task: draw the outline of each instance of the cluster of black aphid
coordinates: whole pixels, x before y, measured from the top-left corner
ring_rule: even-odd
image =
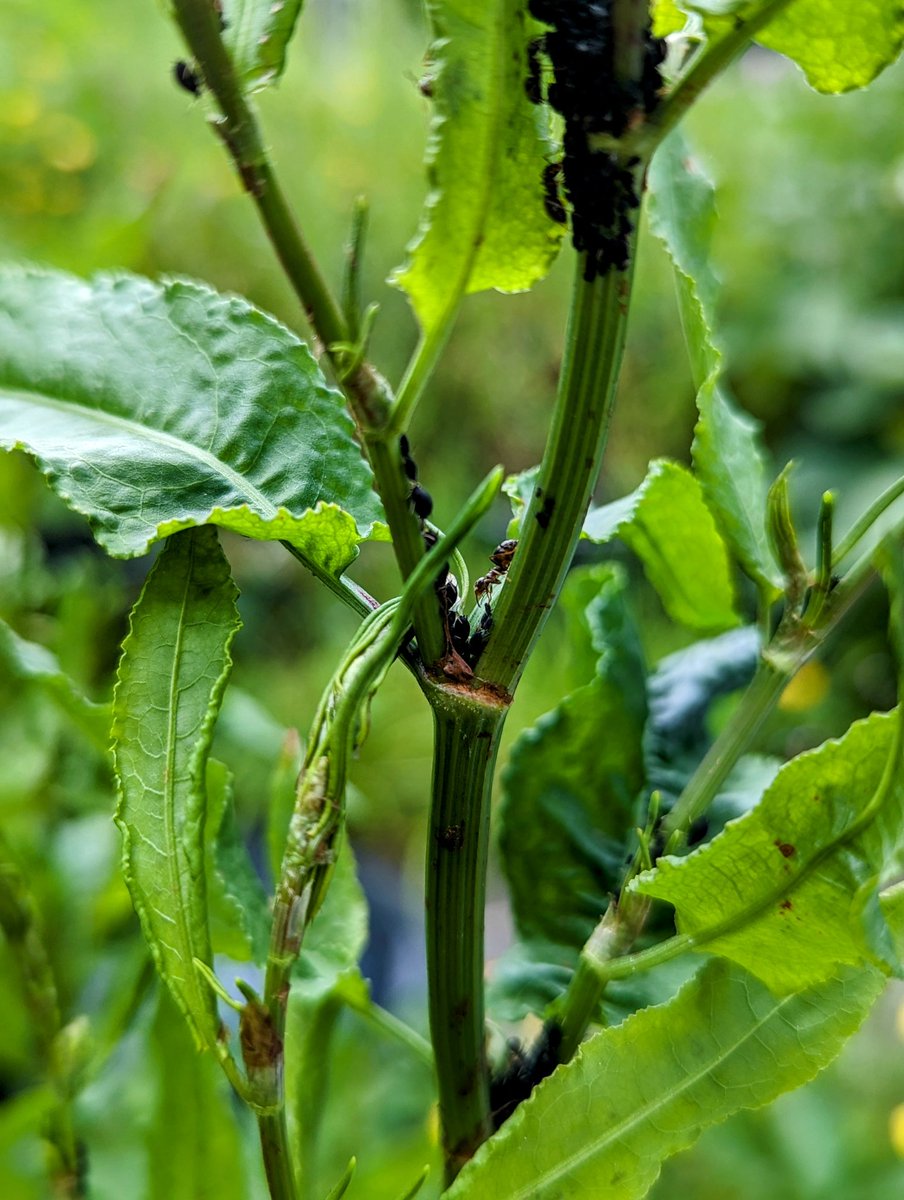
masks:
[[[511,1039],[508,1044],[508,1059],[504,1067],[492,1077],[490,1084],[490,1105],[494,1128],[498,1129],[523,1100],[527,1099],[535,1086],[550,1074],[558,1064],[558,1050],[561,1043],[561,1028],[555,1024],[547,1024],[531,1049],[527,1053],[517,1039]]]
[[[399,440],[399,446],[404,475],[411,485],[408,499],[412,509],[421,522],[425,522],[432,514],[433,506],[432,496],[419,484],[417,466],[410,453],[410,445],[407,436],[402,434]]]
[[[562,176],[572,215],[572,237],[576,250],[586,252],[585,277],[589,281],[613,268],[623,270],[627,266],[634,211],[639,203],[634,170],[639,160],[624,162],[608,151],[591,149],[589,135],[604,134],[618,139],[635,116],[650,113],[657,104],[661,82],[659,69],[664,55],[664,43],[646,32],[643,68],[639,80],[616,81],[613,65],[610,0],[528,0],[531,15],[553,28],[528,47],[528,72],[524,88],[534,104],[542,101],[542,51],[551,62],[554,77],[547,90],[547,102],[564,117]],[[566,214],[558,193],[559,164],[549,164],[543,174],[544,202],[551,219],[562,222]]]

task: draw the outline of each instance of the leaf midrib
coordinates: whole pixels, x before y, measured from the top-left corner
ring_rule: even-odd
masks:
[[[189,950],[190,958],[185,967],[187,975],[185,983],[195,994],[201,1012],[206,1008],[206,998],[198,985],[192,962],[195,956],[208,961],[207,947],[195,947],[193,933],[187,920],[189,902],[185,897],[181,873],[179,869],[180,849],[176,835],[175,811],[176,763],[179,743],[176,718],[186,616],[192,589],[196,550],[193,540],[189,550],[189,562],[184,581],[181,606],[177,622],[175,643],[169,682],[168,702],[166,763],[167,779],[164,800],[164,824],[168,871],[172,888],[178,899],[177,909],[183,944]],[[206,1041],[210,1030],[198,1029],[199,1034]],[[205,952],[196,955],[196,949]]]

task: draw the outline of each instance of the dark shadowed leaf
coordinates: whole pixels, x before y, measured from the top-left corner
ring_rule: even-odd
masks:
[[[579,620],[592,631],[598,656],[595,679],[569,696],[518,738],[503,776],[503,796],[499,813],[500,843],[516,924],[523,940],[539,939],[576,946],[583,944],[606,907],[607,896],[620,885],[628,852],[625,834],[637,824],[636,801],[643,782],[641,737],[646,714],[643,659],[636,632],[624,602],[625,574],[616,567],[597,567],[573,573],[567,585]]]

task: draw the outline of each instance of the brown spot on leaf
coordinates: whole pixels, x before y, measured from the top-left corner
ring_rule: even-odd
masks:
[[[796,848],[793,844],[781,841],[776,838],[774,844],[785,858],[790,858],[796,854]]]
[[[785,911],[790,911],[793,907],[792,901],[789,899],[785,899],[780,905],[780,910]]]

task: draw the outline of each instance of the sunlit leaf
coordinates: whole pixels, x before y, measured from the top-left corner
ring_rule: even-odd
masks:
[[[746,967],[777,992],[787,992],[831,977],[841,965],[871,963],[887,970],[898,964],[878,903],[877,887],[895,866],[904,828],[904,772],[899,714],[876,714],[851,726],[845,735],[797,757],[782,768],[756,808],[727,826],[713,842],[683,858],[667,857],[632,883],[634,889],[675,905],[678,930],[694,939],[692,948],[725,956]]]
[[[393,279],[408,294],[422,328],[428,332],[447,323],[464,294],[492,288],[507,292],[525,291],[545,275],[560,243],[563,227],[550,219],[544,207],[542,177],[549,147],[539,128],[538,109],[529,102],[524,85],[527,72],[526,48],[530,36],[524,24],[524,5],[517,0],[431,0],[428,5],[434,36],[430,74],[435,111],[428,151],[430,191],[419,235],[410,248],[410,258]]]
[[[337,575],[355,556],[358,541],[372,534],[381,512],[340,394],[329,388],[309,351],[289,330],[241,299],[222,296],[197,284],[179,281],[159,285],[129,274],[98,275],[89,283],[64,274],[10,269],[0,273],[0,445],[30,452],[54,489],[72,509],[87,516],[99,542],[114,556],[142,555],[155,540],[185,528],[211,522],[258,539],[286,539],[321,569]]]
[[[742,1108],[758,1107],[807,1081],[830,1061],[861,1023],[884,983],[881,973],[865,969],[779,999],[740,968],[713,961],[669,1003],[644,1010],[587,1041],[575,1059],[549,1077],[467,1164],[447,1195],[450,1200],[558,1200],[563,1197],[638,1200],[648,1193],[665,1159],[694,1143],[703,1131]]]
[[[718,287],[708,256],[715,216],[712,185],[691,160],[682,136],[673,133],[656,152],[649,173],[649,216],[651,229],[664,245],[675,269],[682,320],[698,395],[699,416],[693,448],[694,465],[708,505],[738,561],[753,579],[776,594],[780,581],[767,539],[765,524],[766,469],[758,422],[732,405],[721,382],[722,356],[712,334]]]
[[[662,459],[653,461],[641,486],[627,497],[588,512],[581,535],[592,541],[604,543],[619,537],[638,555],[669,616],[691,629],[713,631],[729,628],[739,623],[734,606],[734,590],[726,546],[703,499],[699,482],[692,473],[677,463]]]
[[[654,36],[662,38],[683,29],[686,23],[685,15],[675,0],[652,0],[651,7],[652,31]]]
[[[214,722],[231,666],[229,647],[239,626],[235,586],[213,529],[205,528],[176,535],[166,543],[132,612],[130,632],[125,640],[114,701],[113,739],[120,798],[115,818],[123,834],[125,877],[157,967],[200,1045],[218,1047],[219,1022],[212,991],[197,973],[193,959],[211,965],[205,872],[206,768]]]
[[[257,91],[276,81],[283,72],[285,65],[286,51],[302,6],[302,0],[220,0],[222,9],[223,38],[240,78],[248,91]]]
[[[897,58],[904,43],[904,10],[898,0],[858,0],[854,3],[839,3],[835,0],[794,0],[756,37],[762,44],[791,58],[801,67],[812,87],[821,92],[836,93],[864,87]]]

